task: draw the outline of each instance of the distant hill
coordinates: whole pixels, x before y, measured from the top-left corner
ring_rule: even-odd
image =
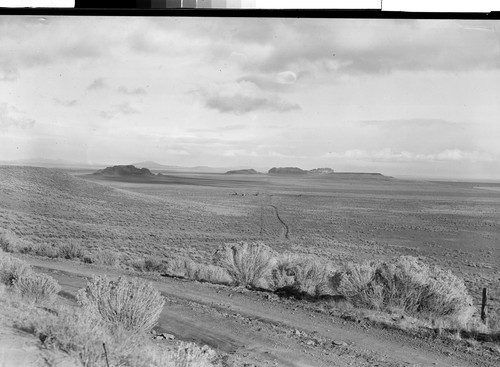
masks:
[[[199,166],[189,167],[173,165],[166,165],[162,164],[152,161],[144,161],[142,162],[132,163],[132,165],[141,167],[145,167],[151,170],[169,171],[178,172],[190,172],[213,173],[222,173],[233,167],[227,167],[225,168],[221,167],[217,167]]]
[[[231,170],[226,172],[226,174],[258,174],[258,172],[256,170],[252,169],[241,169],[237,170]]]
[[[274,175],[305,175],[309,172],[296,167],[272,167],[268,172],[269,174]]]
[[[93,175],[114,176],[145,176],[143,177],[150,176],[156,176],[147,168],[137,168],[133,165],[116,165],[118,166],[107,167],[104,169],[96,171]]]
[[[95,163],[91,164],[82,162],[72,161],[60,159],[33,158],[28,159],[10,160],[0,161],[0,165],[21,166],[46,167],[47,168],[77,168],[94,169],[106,166],[105,164]]]
[[[330,168],[316,168],[308,171],[310,172],[308,173],[315,174],[333,174],[334,172],[334,170]]]

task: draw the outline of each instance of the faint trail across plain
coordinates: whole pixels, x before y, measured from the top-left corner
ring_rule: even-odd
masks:
[[[276,217],[283,227],[283,235],[288,241],[289,237],[289,227],[283,220],[280,216],[279,213],[278,207],[274,205],[270,204],[267,204],[268,207],[272,207],[274,210],[275,215]]]

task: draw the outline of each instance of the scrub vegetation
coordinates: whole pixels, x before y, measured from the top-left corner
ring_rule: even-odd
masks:
[[[180,342],[159,345],[152,342],[149,332],[156,323],[164,305],[164,299],[148,282],[137,278],[119,278],[116,282],[103,277],[94,277],[77,295],[79,306],[70,306],[57,300],[60,287],[54,279],[47,275],[35,273],[28,264],[7,254],[0,250],[0,272],[1,278],[0,304],[4,313],[14,314],[13,326],[38,337],[41,348],[56,350],[66,356],[65,365],[78,366],[129,366],[172,366],[176,367],[191,366],[196,367],[213,366],[214,352],[208,353],[209,349],[199,347],[192,343]]]
[[[63,171],[29,167],[0,167],[0,229],[0,248],[7,252],[61,259],[137,273],[143,276],[165,276],[275,293],[279,296],[321,304],[326,313],[343,307],[352,312],[357,309],[380,319],[390,314],[416,320],[427,327],[495,335],[499,334],[500,293],[494,282],[500,260],[495,241],[500,240],[500,195],[496,191],[476,189],[472,184],[401,181],[378,175],[362,177],[346,174],[297,177],[220,175],[185,176],[165,175],[160,183],[100,178],[92,175],[76,177]],[[136,306],[149,309],[154,315],[161,302],[159,298],[146,305],[125,305],[129,290],[148,292],[146,285],[123,279],[112,285],[104,278],[95,278],[79,296],[80,309],[120,318],[97,300],[103,297],[123,306],[124,318],[137,320],[123,329],[145,330],[151,326],[128,312]],[[32,299],[50,303],[58,288],[45,277],[35,280],[22,280],[17,285],[27,293],[42,289]],[[484,326],[479,320],[480,292],[483,286],[490,290],[488,323]],[[3,283],[12,285],[23,276],[23,265],[1,273]]]

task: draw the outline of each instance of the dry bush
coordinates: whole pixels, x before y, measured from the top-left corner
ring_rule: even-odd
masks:
[[[55,258],[59,256],[59,250],[54,247],[50,245],[46,244],[37,244],[39,245],[33,247],[30,252],[35,255],[52,258]]]
[[[114,267],[118,265],[119,263],[119,255],[115,252],[111,250],[99,250],[94,256],[94,262],[98,264]]]
[[[208,265],[195,262],[190,259],[183,257],[176,257],[167,260],[164,264],[162,273],[165,275],[185,278],[209,283],[230,285],[234,281],[227,271],[227,270],[221,267],[213,265]]]
[[[212,366],[211,362],[216,356],[215,351],[205,347],[201,348],[194,344],[188,343],[182,343],[173,345],[165,344],[159,346],[153,343],[142,334],[119,327],[112,327],[91,309],[58,305],[53,306],[50,310],[30,306],[24,303],[14,302],[12,295],[4,300],[2,296],[2,290],[0,286],[0,301],[3,307],[15,307],[17,319],[14,327],[33,334],[39,338],[44,347],[56,349],[62,351],[73,360],[64,360],[65,365],[75,365],[93,367],[103,367],[107,365],[103,346],[103,342],[106,346],[107,354],[110,366],[135,367],[164,367],[168,366],[177,367],[199,367]]]
[[[285,290],[291,295],[302,297],[310,297],[317,298],[323,295],[329,295],[333,294],[334,289],[330,286],[331,282],[330,280],[335,273],[333,268],[327,264],[320,261],[321,260],[295,255],[285,255],[278,258],[272,272],[272,283],[275,290]]]
[[[63,244],[59,249],[59,257],[66,259],[83,259],[85,255],[85,251],[84,250],[78,243],[71,241],[71,242]]]
[[[294,265],[297,260],[297,256],[287,254],[285,255],[281,255],[276,258],[274,265],[271,271],[271,285],[274,290],[278,289],[282,289],[293,286],[295,282],[295,278],[293,274],[292,269]]]
[[[14,286],[20,278],[31,273],[32,273],[32,269],[27,263],[23,261],[8,255],[0,250],[0,283],[9,286]]]
[[[19,316],[16,326],[37,336],[45,347],[58,349],[73,357],[75,360],[80,361],[83,366],[104,366],[104,359],[103,342],[107,345],[112,346],[113,337],[102,321],[81,309],[75,309],[63,306],[60,306],[49,313],[39,309],[33,309],[26,311]],[[113,355],[117,353],[113,350]]]
[[[57,281],[53,278],[45,274],[28,273],[19,277],[14,286],[17,292],[24,298],[36,303],[43,304],[50,304],[54,302],[61,288]]]
[[[217,284],[230,285],[234,283],[233,279],[229,274],[227,270],[221,267],[213,265],[198,264],[198,269],[195,275],[195,280]]]
[[[464,283],[450,272],[444,271],[437,267],[430,267],[414,257],[404,256],[398,259],[392,264],[381,262],[366,262],[362,264],[347,264],[338,288],[344,296],[356,306],[385,311],[392,309],[399,309],[410,315],[453,318],[464,324],[471,317],[474,310],[472,306],[472,299],[467,293]]]
[[[144,258],[146,259],[136,260],[130,260],[126,263],[130,266],[135,270],[141,272],[149,272],[160,273],[164,272],[165,268],[165,264],[161,261],[156,259],[157,258]]]
[[[78,303],[92,314],[99,315],[111,328],[122,328],[129,331],[141,332],[145,332],[152,328],[156,323],[164,306],[165,300],[155,288],[149,282],[136,278],[129,278],[121,277],[116,281],[111,281],[105,276],[95,276],[88,283],[86,288],[79,291],[77,295]]]
[[[31,252],[35,245],[32,243],[19,237],[13,232],[9,230],[4,229],[0,229],[0,247],[3,251],[13,253],[27,253]]]
[[[275,262],[276,253],[271,248],[260,242],[252,243],[241,242],[239,243],[226,244],[219,248],[214,255],[214,260],[215,264],[227,270],[229,274],[238,285],[249,287],[260,288],[267,287],[267,281]]]

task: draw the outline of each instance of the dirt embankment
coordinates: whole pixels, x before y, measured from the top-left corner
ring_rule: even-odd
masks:
[[[174,279],[153,277],[152,282],[167,298],[167,303],[161,316],[157,330],[172,333],[178,338],[209,345],[226,354],[227,365],[234,366],[388,366],[495,366],[500,362],[498,352],[475,349],[464,342],[447,342],[437,338],[427,339],[417,338],[399,331],[376,328],[362,320],[352,322],[332,316],[324,312],[312,312],[305,303],[277,297],[276,295],[194,282],[181,281]],[[75,294],[76,290],[84,286],[87,278],[95,274],[107,274],[112,278],[126,273],[119,270],[102,269],[86,265],[26,257],[25,259],[40,271],[50,274],[59,281],[67,295]]]

